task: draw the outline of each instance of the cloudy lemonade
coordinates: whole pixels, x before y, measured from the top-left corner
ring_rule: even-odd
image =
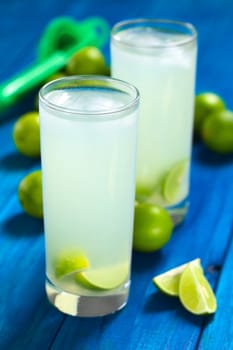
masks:
[[[113,77],[125,80],[135,85],[139,90],[141,97],[139,124],[139,132],[136,185],[136,194],[138,199],[160,204],[169,209],[186,200],[188,195],[189,185],[189,174],[191,147],[191,137],[192,133],[196,50],[195,42],[189,40],[188,35],[172,30],[164,30],[163,26],[158,28],[152,23],[141,25],[140,20],[132,25],[126,23],[115,27],[113,31],[111,43],[112,71]]]
[[[111,295],[124,295],[128,293],[129,283],[132,237],[134,203],[137,111],[135,106],[126,111],[119,112],[115,118],[114,114],[105,117],[109,110],[120,110],[130,103],[132,98],[129,94],[116,89],[104,88],[76,88],[62,89],[48,92],[46,99],[53,105],[62,107],[66,112],[40,105],[41,141],[42,157],[43,192],[46,244],[47,294],[51,293],[53,286],[68,293],[81,296],[100,297]],[[79,115],[75,115],[75,110],[82,111]],[[106,309],[96,313],[105,314]],[[67,313],[76,313],[73,309]],[[96,311],[86,311],[92,314]]]

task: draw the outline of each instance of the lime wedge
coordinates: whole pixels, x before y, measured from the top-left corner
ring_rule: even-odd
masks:
[[[212,289],[204,275],[197,265],[192,263],[189,263],[184,270],[180,278],[179,287],[179,297],[181,302],[186,309],[192,313],[197,315],[210,314],[214,313],[216,311],[217,307],[216,299]]]
[[[100,269],[94,269],[78,273],[75,278],[76,282],[84,287],[91,289],[95,289],[108,290],[116,288],[126,281],[129,274],[129,263],[124,263],[115,266],[99,268]]]
[[[178,202],[183,199],[184,199],[187,194],[188,190],[188,184],[189,162],[188,160],[184,160],[175,164],[168,173],[165,178],[162,191],[164,198],[170,203],[174,203]]]
[[[189,263],[188,263],[186,263],[167,271],[157,276],[152,279],[152,281],[157,288],[162,292],[168,295],[173,296],[178,296],[179,294],[179,284],[181,275]],[[200,263],[200,259],[198,258],[190,262],[190,263],[195,264],[202,270]]]
[[[83,252],[79,251],[73,252],[64,252],[57,257],[54,262],[54,268],[56,277],[60,278],[72,273],[77,272],[83,271],[89,267],[89,262],[87,258]]]

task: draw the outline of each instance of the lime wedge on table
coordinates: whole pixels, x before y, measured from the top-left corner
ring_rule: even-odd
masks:
[[[187,263],[181,265],[157,276],[152,279],[153,282],[156,287],[162,292],[168,295],[173,296],[178,296],[179,294],[179,284],[181,275],[189,263]],[[190,263],[195,264],[202,270],[200,263],[200,259],[196,259],[191,262]]]
[[[75,251],[77,252],[64,252],[62,253],[55,259],[54,264],[55,273],[56,277],[60,278],[72,273],[82,271],[88,268],[89,266],[89,262],[87,258],[84,253],[80,251]]]
[[[185,268],[180,278],[179,287],[179,297],[181,302],[186,309],[192,313],[197,315],[210,314],[215,312],[217,308],[216,298],[211,287],[209,283],[200,269],[197,264],[189,263]]]
[[[188,160],[184,160],[175,164],[168,173],[165,178],[163,186],[163,195],[166,200],[170,203],[175,203],[184,198],[187,192],[187,186],[188,178],[187,180],[189,166],[189,162]]]
[[[91,289],[97,289],[108,290],[116,288],[126,281],[129,273],[129,263],[124,263],[115,266],[109,267],[104,267],[97,269],[88,270],[83,272],[78,273],[75,278],[76,282],[85,287]]]

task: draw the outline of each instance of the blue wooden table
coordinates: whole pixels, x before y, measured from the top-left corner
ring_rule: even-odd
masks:
[[[21,113],[33,109],[33,99],[30,95],[26,100],[16,106],[8,117],[0,123],[0,302],[0,350],[94,350],[153,350],[180,350],[184,349],[227,350],[233,349],[233,324],[231,317],[233,310],[233,242],[233,156],[224,157],[213,154],[200,143],[195,143],[193,149],[191,184],[191,206],[186,220],[183,225],[176,229],[170,242],[161,251],[151,254],[133,254],[132,279],[131,293],[127,307],[114,315],[100,318],[82,319],[66,316],[54,309],[47,301],[44,289],[45,268],[44,261],[44,245],[43,222],[32,218],[23,213],[17,198],[17,189],[20,179],[33,170],[40,167],[40,163],[17,154],[12,141],[12,126]],[[5,80],[35,60],[38,40],[45,27],[51,19],[57,16],[66,15],[81,19],[94,15],[102,16],[112,25],[120,20],[135,17],[156,17],[182,20],[192,22],[199,32],[199,48],[197,78],[197,91],[210,90],[219,93],[225,100],[229,108],[233,109],[233,0],[205,0],[201,1],[187,0],[122,1],[86,0],[48,0],[44,1],[30,0],[1,0],[0,8],[0,82]],[[218,311],[214,317],[204,317],[192,315],[183,309],[177,299],[166,297],[157,292],[151,281],[152,276],[197,257],[201,258],[206,274],[216,293],[218,304]],[[105,55],[109,57],[109,48],[105,47]]]

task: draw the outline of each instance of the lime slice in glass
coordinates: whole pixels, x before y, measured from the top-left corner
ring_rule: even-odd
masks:
[[[174,165],[165,177],[163,186],[163,190],[162,190],[164,198],[170,203],[176,203],[184,199],[187,194],[188,190],[188,186],[189,162],[188,160],[182,160]]]
[[[217,308],[217,304],[215,296],[211,287],[209,283],[200,269],[197,264],[189,263],[186,267],[182,274],[180,278],[179,285],[179,297],[181,302],[185,308],[189,311],[194,314],[200,315],[207,314],[211,314],[215,312]]]
[[[129,274],[129,263],[123,263],[118,265],[109,267],[105,267],[97,269],[88,270],[77,274],[75,278],[76,282],[84,287],[91,289],[95,289],[108,290],[116,288],[126,281]]]
[[[152,279],[152,281],[157,288],[162,292],[168,295],[173,296],[178,296],[179,294],[179,284],[181,275],[185,269],[187,267],[188,263],[186,263],[167,271],[157,276]],[[200,263],[200,259],[198,258],[189,263],[196,264],[202,271],[202,269]]]
[[[89,268],[90,265],[88,260],[84,253],[80,251],[73,252],[69,252],[65,251],[67,252],[63,252],[58,256],[56,257],[53,264],[55,272],[56,277],[59,278],[66,276],[72,273],[72,274],[78,272],[82,271],[88,268]]]

